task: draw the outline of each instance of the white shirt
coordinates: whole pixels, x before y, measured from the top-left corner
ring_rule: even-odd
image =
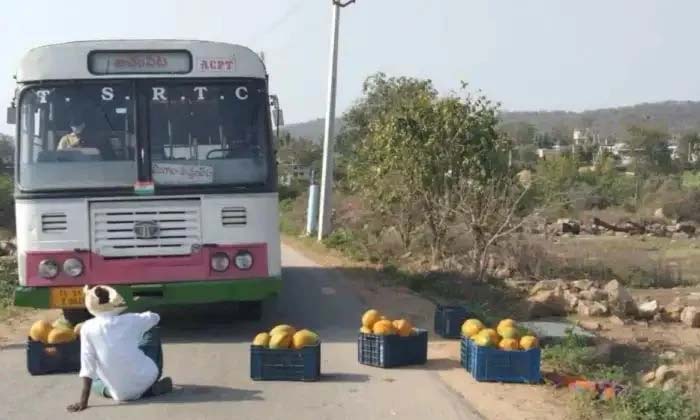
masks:
[[[79,376],[100,379],[108,389],[113,400],[122,401],[137,399],[154,384],[158,376],[158,368],[152,359],[146,356],[138,347],[143,334],[159,323],[160,315],[150,312],[143,313],[118,315],[114,313],[100,314],[84,323],[81,329],[81,368]]]

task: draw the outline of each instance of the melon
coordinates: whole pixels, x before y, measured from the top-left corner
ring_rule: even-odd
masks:
[[[492,347],[494,344],[491,340],[489,336],[484,334],[476,334],[476,335],[472,337],[472,341],[478,346],[483,347]]]
[[[362,326],[359,331],[364,334],[373,334],[373,333],[372,329],[368,328],[369,327]]]
[[[517,327],[516,322],[511,319],[502,319],[498,324],[496,328],[496,332],[497,331],[499,335],[504,336],[503,332],[501,331],[510,328],[516,329]],[[511,338],[513,337],[508,337]]]
[[[529,350],[538,347],[539,343],[538,344],[538,340],[535,336],[529,335],[525,336],[523,336],[520,340],[520,347],[525,350]]]
[[[392,324],[396,330],[399,336],[405,337],[409,336],[412,332],[413,328],[412,324],[406,319],[400,319],[399,320],[395,320]]]
[[[484,327],[483,323],[477,319],[467,319],[463,324],[461,330],[463,336],[468,337],[472,337],[479,333]]]
[[[478,334],[480,336],[487,336],[491,343],[494,346],[501,341],[501,339],[498,334],[494,329],[485,329],[480,331]]]
[[[72,329],[55,328],[50,331],[47,340],[48,344],[58,344],[67,343],[73,341],[77,338],[76,334],[74,333]]]
[[[281,324],[276,326],[271,330],[270,329],[269,335],[272,336],[280,334],[287,334],[291,336],[292,336],[296,333],[296,329],[293,327],[289,325],[285,324]]]
[[[372,329],[375,323],[381,320],[381,315],[378,311],[374,309],[370,309],[363,314],[362,319],[362,326],[367,328]]]
[[[499,344],[499,348],[503,350],[518,350],[519,348],[519,343],[517,339],[509,338],[505,338],[501,340]]]
[[[519,338],[518,329],[512,326],[505,326],[503,327],[502,327],[498,330],[498,334],[505,339],[515,339],[517,340]]]
[[[319,341],[319,336],[315,333],[307,329],[303,329],[295,333],[292,338],[292,348],[296,349],[300,349],[304,347],[317,345]]]
[[[290,347],[292,340],[292,335],[283,333],[277,333],[279,334],[271,335],[269,343],[269,349],[287,349]]]
[[[78,323],[73,329],[73,330],[76,335],[80,335],[81,330],[84,323]]]
[[[55,329],[66,329],[73,330],[74,326],[68,321],[64,318],[62,317],[57,319],[53,322],[52,327]]]
[[[270,335],[266,332],[262,332],[258,334],[257,334],[254,339],[252,345],[257,346],[268,347],[270,342]]]
[[[51,324],[44,320],[40,320],[35,322],[34,322],[30,329],[29,334],[30,338],[34,341],[41,342],[45,344],[48,343],[48,336],[52,329]]]
[[[373,333],[377,335],[391,335],[396,334],[396,330],[393,325],[391,321],[387,320],[380,320],[374,324],[373,329]]]

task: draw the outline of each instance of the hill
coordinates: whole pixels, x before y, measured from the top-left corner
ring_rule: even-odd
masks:
[[[688,131],[700,131],[700,102],[684,101],[667,101],[655,103],[645,103],[632,106],[592,110],[581,112],[557,111],[536,111],[514,112],[504,111],[501,116],[503,124],[522,122],[532,124],[539,133],[551,132],[562,129],[571,132],[576,128],[581,129],[590,128],[597,132],[603,137],[610,137],[623,138],[626,133],[626,128],[632,124],[651,123],[667,129],[671,134],[681,134]],[[318,142],[323,138],[324,118],[309,121],[285,126],[284,130],[294,136],[306,138]],[[337,129],[342,129],[342,119],[338,119]]]

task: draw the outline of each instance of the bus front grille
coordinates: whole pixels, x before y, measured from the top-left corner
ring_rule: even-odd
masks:
[[[97,202],[91,204],[92,244],[93,250],[103,257],[110,258],[185,255],[192,254],[193,247],[201,245],[201,216],[199,200],[184,201],[154,200],[152,201],[115,202]]]

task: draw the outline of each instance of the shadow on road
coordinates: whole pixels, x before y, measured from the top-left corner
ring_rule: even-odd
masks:
[[[131,402],[132,405],[159,403],[178,404],[209,402],[228,402],[251,401],[261,401],[265,399],[261,396],[262,392],[258,390],[251,390],[231,388],[219,386],[187,384],[175,384],[174,389],[172,393],[157,397],[148,398]]]
[[[322,373],[321,381],[325,382],[348,383],[362,383],[370,381],[370,376],[363,374],[341,373]]]

